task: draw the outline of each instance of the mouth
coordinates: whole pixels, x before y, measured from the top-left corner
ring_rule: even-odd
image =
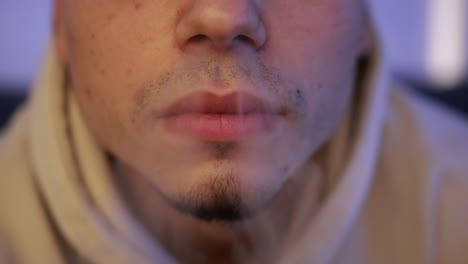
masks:
[[[199,140],[207,141],[228,142],[244,140],[251,137],[272,132],[273,128],[284,116],[284,112],[280,108],[257,97],[246,93],[240,93],[236,92],[221,96],[212,93],[205,92],[193,94],[180,100],[165,110],[159,117],[168,131],[174,134]]]

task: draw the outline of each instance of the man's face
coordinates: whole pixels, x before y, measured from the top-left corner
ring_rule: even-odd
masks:
[[[237,219],[253,213],[267,204],[330,136],[345,111],[354,81],[355,67],[363,34],[363,8],[361,0],[120,0],[113,1],[94,0],[57,0],[59,17],[56,37],[60,56],[69,69],[71,84],[85,119],[98,143],[134,172],[131,177],[143,177],[172,205],[181,210],[206,219]]]

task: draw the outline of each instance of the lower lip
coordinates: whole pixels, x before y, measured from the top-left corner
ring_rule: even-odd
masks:
[[[243,115],[227,114],[213,114],[192,113],[188,114],[183,114],[164,118],[164,123],[167,129],[172,132],[201,140],[212,141],[239,141],[253,136],[270,132],[275,123],[279,121],[280,116],[278,115],[259,113],[255,113]]]

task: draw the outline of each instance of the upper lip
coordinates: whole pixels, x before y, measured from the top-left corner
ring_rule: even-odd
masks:
[[[219,114],[232,115],[237,114],[244,115],[252,113],[275,114],[281,114],[280,108],[259,98],[258,97],[247,93],[235,92],[224,95],[219,95],[209,92],[199,92],[185,97],[177,101],[162,112],[162,116],[165,117],[192,113],[215,114]]]

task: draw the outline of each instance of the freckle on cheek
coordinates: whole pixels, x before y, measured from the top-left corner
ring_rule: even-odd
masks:
[[[110,22],[111,21],[115,18],[115,14],[109,14],[106,18],[106,20]]]
[[[280,169],[281,173],[285,173],[289,171],[289,165],[285,164],[287,165],[282,166]]]
[[[88,97],[92,97],[92,91],[90,87],[86,87],[85,90],[85,92]]]
[[[142,3],[138,1],[135,1],[133,2],[135,10],[138,11],[142,8]]]
[[[99,72],[101,75],[106,76],[107,74],[107,70],[105,69],[100,69]]]
[[[297,89],[295,91],[295,102],[297,106],[300,106],[304,104],[305,99],[301,90]]]

